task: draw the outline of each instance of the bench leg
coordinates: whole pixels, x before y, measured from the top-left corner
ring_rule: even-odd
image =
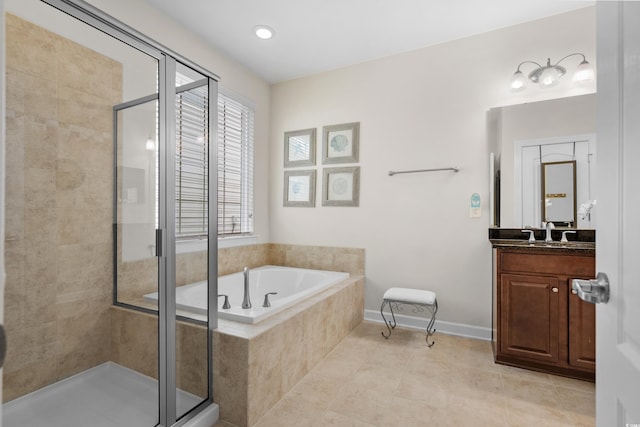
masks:
[[[436,331],[434,327],[435,319],[438,308],[437,301],[436,299],[433,306],[426,306],[428,310],[429,310],[431,314],[431,318],[427,326],[426,335],[426,342],[428,347],[432,347],[435,343],[435,340],[430,343],[429,342],[429,337],[433,335]]]
[[[384,332],[381,332],[382,336],[386,339],[388,339],[391,334],[392,330],[396,328],[396,322],[395,317],[393,311],[393,307],[391,303],[387,300],[383,300],[380,310],[381,315],[385,324],[386,325],[388,330],[388,334],[386,336]],[[389,306],[392,315],[393,323],[393,324],[389,321],[387,321],[386,317],[385,317],[383,309],[388,302]]]

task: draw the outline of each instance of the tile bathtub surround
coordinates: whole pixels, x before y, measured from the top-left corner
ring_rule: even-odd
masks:
[[[269,246],[269,264],[303,268],[347,272],[354,276],[365,276],[365,250],[358,248],[349,248],[314,246],[281,244],[271,243]]]
[[[380,335],[384,325],[364,322],[355,329],[256,423],[254,427],[331,426],[385,427],[400,425],[404,427],[476,425],[499,427],[523,426],[588,427],[595,426],[595,385],[591,383],[494,364],[489,342],[439,334],[435,335],[436,344],[432,349],[425,348],[424,333],[397,329],[389,340],[384,340]],[[234,427],[234,424],[221,420],[214,427]]]
[[[220,249],[218,255],[218,275],[223,276],[241,271],[246,266],[253,268],[265,265],[276,265],[303,268],[347,272],[354,276],[363,276],[365,268],[364,249],[267,243]],[[142,299],[143,295],[157,291],[157,262],[155,258],[118,263],[118,301],[136,305],[148,306]],[[178,286],[206,280],[207,268],[207,251],[203,251],[176,255],[176,282]]]
[[[364,278],[360,276],[351,278],[301,303],[255,325],[240,325],[234,322],[221,321],[214,335],[214,399],[220,406],[220,418],[239,426],[251,426],[294,386],[355,327],[362,321],[364,306]]]
[[[6,125],[6,250],[5,323],[10,344],[4,369],[3,398],[7,401],[108,360],[110,351],[110,314],[112,279],[112,185],[113,181],[112,106],[122,101],[122,65],[82,46],[10,14],[6,14]]]

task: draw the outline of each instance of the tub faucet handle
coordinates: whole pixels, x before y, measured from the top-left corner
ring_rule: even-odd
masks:
[[[266,293],[265,296],[263,304],[263,307],[271,307],[271,305],[269,299],[269,295],[277,295],[277,292],[268,292],[270,293]]]
[[[218,294],[218,298],[221,297],[225,297],[222,309],[227,309],[231,308],[231,304],[230,306],[228,295],[224,294]]]

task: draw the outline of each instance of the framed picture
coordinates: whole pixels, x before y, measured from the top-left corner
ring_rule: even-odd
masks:
[[[323,191],[322,206],[342,206],[355,207],[359,206],[359,190],[360,167],[347,167],[323,168]]]
[[[316,151],[316,128],[312,129],[308,129],[295,131],[285,132],[284,137],[284,167],[312,166],[316,164],[316,159],[315,155]]]
[[[323,126],[323,137],[322,160],[322,164],[341,163],[353,163],[358,162],[359,152],[359,122],[351,123],[327,126]]]
[[[302,170],[300,171],[284,171],[284,201],[283,206],[288,207],[315,207],[316,170]]]

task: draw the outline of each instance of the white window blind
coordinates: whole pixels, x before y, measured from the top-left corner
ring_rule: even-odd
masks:
[[[176,128],[176,237],[195,237],[207,234],[208,202],[208,142],[205,138],[208,134],[208,88],[205,86],[176,94],[176,113],[177,117]]]
[[[253,233],[253,189],[254,147],[253,137],[254,133],[254,112],[252,108],[224,94],[218,93],[218,235],[236,235]]]
[[[254,112],[252,108],[226,95],[218,93],[218,235],[240,235],[253,233],[253,144]],[[208,142],[205,137],[208,133],[208,93],[206,86],[176,94],[177,123],[176,128],[176,236],[180,238],[190,238],[206,236],[208,216]]]

